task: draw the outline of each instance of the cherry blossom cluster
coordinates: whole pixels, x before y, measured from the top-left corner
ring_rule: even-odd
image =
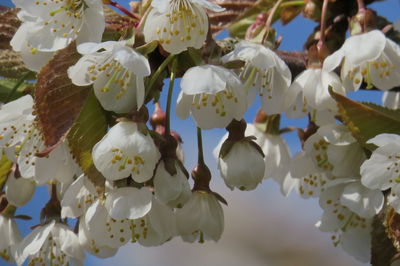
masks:
[[[35,108],[35,99],[29,94],[2,105],[0,111],[0,149],[3,163],[10,165],[0,199],[0,258],[22,266],[28,259],[29,264],[83,264],[86,251],[100,258],[114,256],[119,248],[129,242],[136,242],[144,246],[158,246],[177,236],[188,242],[220,239],[224,228],[223,197],[210,188],[211,173],[205,162],[201,139],[201,130],[225,128],[227,132],[213,152],[220,175],[229,189],[255,190],[264,179],[271,178],[280,184],[283,195],[295,191],[304,198],[318,197],[323,214],[316,225],[322,232],[330,232],[332,241],[361,262],[370,262],[372,219],[388,204],[400,213],[400,136],[396,134],[378,134],[366,143],[376,145],[371,154],[367,153],[346,125],[337,120],[340,114],[332,93],[344,95],[359,90],[362,84],[385,91],[384,104],[393,109],[399,108],[400,97],[389,90],[400,85],[400,46],[376,29],[349,36],[337,51],[327,56],[318,50],[315,57],[310,53],[307,68],[294,78],[288,66],[268,43],[248,39],[238,41],[232,51],[208,63],[202,62],[185,70],[181,77],[175,113],[181,119],[193,118],[198,132],[198,163],[192,172],[193,186],[186,171],[179,134],[170,129],[171,100],[168,96],[166,114],[160,108],[160,103],[156,103],[156,110],[150,119],[146,105],[152,85],[152,79],[158,75],[148,55],[134,45],[134,38],[115,40],[101,40],[106,26],[102,0],[12,0],[19,9],[18,17],[22,23],[11,42],[13,49],[21,54],[27,68],[37,73],[62,49],[75,42],[80,59],[66,70],[71,83],[77,86],[90,86],[101,107],[112,117],[106,134],[93,147],[89,156],[103,183],[95,183],[91,173],[83,171],[78,158],[74,157],[68,138],[63,138],[55,147],[47,148]],[[157,43],[160,54],[167,55],[162,64],[169,65],[170,81],[169,93],[173,88],[178,69],[177,56],[189,50],[204,48],[210,25],[206,11],[221,12],[223,8],[207,0],[153,0],[135,31],[143,33],[145,44]],[[50,200],[41,211],[41,220],[28,236],[22,237],[16,223],[16,209],[30,202],[37,185],[50,185]],[[309,127],[300,152],[292,157],[279,129],[279,118],[283,114],[291,118],[309,117]],[[252,124],[244,120],[245,113],[258,97],[261,101],[260,117]],[[66,221],[76,221],[76,228],[71,228]],[[241,67],[232,67],[237,61]]]

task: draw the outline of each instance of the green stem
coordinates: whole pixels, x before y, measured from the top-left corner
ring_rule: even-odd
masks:
[[[34,72],[31,71],[29,71],[25,73],[18,81],[7,96],[6,101],[5,99],[5,103],[8,103],[14,94],[21,85],[28,77],[30,75]]]
[[[175,58],[172,63],[172,68],[171,72],[169,85],[168,92],[167,100],[166,113],[166,132],[165,130],[166,135],[169,135],[170,133],[170,116],[172,97],[174,85],[175,80],[176,76],[177,61]]]
[[[278,0],[270,11],[270,12],[265,25],[266,31],[264,35],[262,40],[262,44],[266,43],[264,42],[268,39],[269,31],[270,33],[270,28],[272,24],[273,18],[278,8],[281,4],[283,0]]]
[[[321,20],[320,25],[320,39],[318,45],[321,45],[325,43],[325,39],[326,21],[326,14],[329,1],[330,0],[324,0],[322,8]]]
[[[279,6],[282,8],[294,6],[298,6],[305,5],[305,1],[303,0],[299,0],[297,1],[291,1],[283,3]]]
[[[175,56],[174,54],[170,54],[158,68],[151,78],[148,85],[148,88],[145,95],[145,99],[147,98],[152,90],[154,85],[158,78],[165,69],[174,58]]]
[[[197,132],[198,148],[198,164],[203,165],[205,164],[204,161],[203,149],[202,140],[202,135],[201,130],[198,126],[197,128]]]

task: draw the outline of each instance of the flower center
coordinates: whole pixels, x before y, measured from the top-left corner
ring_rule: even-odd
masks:
[[[398,176],[394,179],[390,179],[389,182],[392,183],[400,183],[400,163],[399,165],[400,159],[400,154],[392,154],[387,156],[388,160],[393,162],[388,166],[387,166],[386,170],[391,172],[394,173],[394,176]]]
[[[121,150],[117,148],[115,148],[111,149],[111,151],[114,155],[111,161],[113,165],[114,164],[118,164],[118,171],[122,171],[126,169],[127,166],[131,167],[131,172],[139,176],[141,167],[144,166],[145,162],[141,156],[137,155],[131,157],[124,155],[124,154]]]
[[[324,140],[325,139],[321,139],[318,141],[313,143],[313,149],[314,153],[315,153],[313,157],[318,167],[326,171],[330,171],[333,170],[334,166],[330,163],[328,159],[327,150],[329,143]]]
[[[44,244],[40,249],[38,253],[34,255],[28,265],[47,264],[49,261],[49,265],[68,265],[68,260],[64,260],[66,259],[66,253],[62,252],[60,248],[54,240],[51,234],[49,234],[49,236]]]
[[[149,229],[147,225],[146,220],[145,218],[143,218],[139,219],[131,220],[131,228],[130,226],[132,233],[132,242],[135,242],[141,238],[146,239],[148,236],[148,229]]]
[[[215,113],[220,116],[222,117],[226,116],[226,108],[227,103],[231,102],[232,103],[238,103],[238,99],[235,95],[233,91],[227,89],[214,94],[208,94],[204,93],[195,95],[193,99],[192,104],[198,110],[202,109],[203,108],[211,108],[215,109]]]

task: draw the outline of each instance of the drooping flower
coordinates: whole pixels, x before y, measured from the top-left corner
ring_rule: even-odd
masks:
[[[22,265],[27,258],[31,259],[29,263],[37,264],[53,265],[58,264],[62,265],[71,263],[72,264],[82,264],[85,257],[83,250],[80,245],[78,237],[67,225],[53,221],[50,223],[36,227],[28,236],[23,239],[18,248],[17,253],[17,258],[16,260],[18,265]]]
[[[358,90],[363,80],[370,86],[373,85],[382,90],[387,90],[400,85],[400,48],[396,43],[389,39],[379,30],[374,30],[369,32],[349,37],[344,43],[340,49],[325,59],[323,67],[326,71],[332,71],[341,64],[341,78],[345,87],[354,90]]]
[[[174,215],[172,209],[160,201],[155,197],[152,198],[151,210],[143,217],[132,221],[132,231],[133,241],[137,241],[139,243],[144,246],[157,246],[162,244],[176,235],[176,223]]]
[[[347,93],[342,85],[339,77],[335,73],[326,71],[326,70],[318,68],[309,68],[299,74],[289,88],[286,95],[285,106],[287,106],[286,114],[290,117],[297,118],[304,116],[314,109],[318,111],[325,111],[327,110],[336,111],[336,103],[329,94],[330,85],[335,93],[343,94]]]
[[[178,209],[176,213],[178,235],[179,234],[185,242],[193,242],[197,240],[200,242],[211,239],[215,241],[219,240],[222,234],[224,227],[224,217],[223,210],[215,195],[211,193],[203,191],[193,191],[191,197],[182,209]]]
[[[20,177],[17,178],[14,170],[9,175],[6,182],[5,187],[5,194],[8,202],[14,206],[21,207],[30,201],[35,191],[36,185],[35,181],[32,178],[28,179]]]
[[[362,177],[361,181],[367,188],[374,189],[386,190],[390,188],[397,187],[400,182],[399,176],[400,166],[400,136],[396,134],[380,134],[366,142],[378,146],[378,148],[372,152],[371,157],[362,164],[360,171]]]
[[[241,41],[236,45],[234,50],[221,58],[224,62],[239,60],[245,61],[244,70],[240,73],[240,77],[243,81],[247,90],[248,100],[249,107],[253,102],[258,92],[262,100],[262,108],[266,114],[278,114],[286,111],[285,105],[284,103],[287,90],[291,82],[291,73],[288,67],[283,60],[278,57],[272,50],[260,44],[253,43],[246,41]]]
[[[152,41],[157,40],[166,51],[172,54],[178,54],[183,51],[187,50],[188,47],[193,47],[197,49],[202,47],[206,38],[208,30],[208,18],[205,9],[206,8],[216,12],[224,11],[224,9],[217,5],[206,0],[155,0],[151,2],[152,8],[147,17],[144,26],[143,32],[147,43]]]
[[[218,154],[216,157],[218,161],[218,166],[221,176],[224,180],[226,185],[232,190],[235,188],[242,190],[253,190],[263,181],[266,166],[264,160],[264,155],[259,146],[251,140],[245,138],[245,139],[232,143],[228,143],[230,147],[228,151],[226,151],[227,146],[223,144],[218,146],[214,152],[214,154]]]
[[[179,118],[184,119],[191,113],[198,126],[203,129],[220,128],[226,127],[233,119],[240,120],[242,119],[247,107],[245,94],[240,81],[236,75],[231,71],[221,67],[212,65],[205,65],[190,68],[182,77],[181,84],[182,90],[178,97],[176,111]]]
[[[22,239],[21,235],[17,226],[16,222],[12,219],[0,214],[0,258],[1,258],[10,263],[15,263],[16,257],[16,250],[18,245]]]
[[[136,123],[128,121],[122,121],[113,126],[103,138],[93,148],[92,153],[94,165],[105,177],[107,179],[111,181],[122,179],[130,176],[137,182],[141,183],[147,181],[153,176],[153,172],[160,157],[160,154],[155,145],[150,135],[140,132]]]
[[[28,32],[23,28],[17,31],[11,42],[14,50],[18,51],[20,46],[28,44],[32,47],[32,53],[36,50],[47,52],[53,52],[64,48],[73,41],[76,40],[78,44],[85,42],[100,42],[105,26],[105,22],[103,12],[102,1],[96,0],[83,0],[35,1],[13,0],[14,4],[23,11],[31,18],[28,22],[32,23]]]
[[[171,175],[166,168],[165,164],[162,159],[156,168],[153,182],[154,184],[155,194],[158,199],[169,206],[174,207],[183,206],[189,198],[191,194],[190,186],[187,177],[178,164],[178,162],[173,162],[176,170],[176,174]]]
[[[125,45],[124,41],[117,42],[113,41],[110,41],[99,44],[95,43],[85,43],[78,46],[78,50],[83,56],[76,64],[68,69],[68,75],[74,84],[80,86],[85,86],[93,84],[95,95],[99,100],[104,109],[120,113],[128,112],[133,109],[138,109],[143,105],[145,91],[144,84],[144,77],[150,75],[150,67],[147,59],[142,55]]]

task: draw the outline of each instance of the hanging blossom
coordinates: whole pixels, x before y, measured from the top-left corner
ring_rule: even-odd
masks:
[[[32,178],[26,179],[16,175],[16,171],[12,171],[8,176],[5,186],[5,195],[8,202],[12,205],[17,207],[21,207],[28,203],[32,198],[36,188],[36,183]]]
[[[361,180],[363,185],[371,189],[378,189],[384,191],[391,188],[391,192],[388,196],[388,202],[398,213],[400,210],[400,181],[399,176],[400,166],[400,136],[396,134],[380,134],[366,142],[378,146],[378,148],[373,151],[371,157],[362,164],[360,171],[362,178]]]
[[[46,156],[42,158],[37,157],[36,154],[45,150],[45,144],[41,133],[38,128],[37,122],[35,121],[36,117],[33,113],[33,99],[29,94],[2,106],[0,113],[0,126],[3,130],[0,130],[0,148],[2,148],[10,160],[18,164],[18,168],[20,173],[23,178],[33,178],[40,185],[52,180],[57,180],[61,182],[68,182],[79,170],[71,155],[67,143],[63,142]]]
[[[253,102],[258,92],[262,100],[262,108],[266,114],[278,114],[286,111],[285,104],[285,97],[287,90],[291,83],[291,73],[288,67],[283,60],[278,57],[272,50],[260,44],[252,43],[248,41],[241,41],[236,45],[234,50],[221,58],[223,62],[241,60],[245,62],[244,68],[240,75],[241,80],[245,83],[244,88],[247,89],[248,101],[249,107]]]
[[[296,78],[289,88],[286,96],[285,105],[287,108],[286,114],[290,117],[295,118],[300,118],[315,110],[318,112],[326,112],[331,113],[331,117],[335,115],[337,110],[336,103],[331,97],[328,89],[331,87],[334,92],[341,94],[346,94],[346,91],[342,85],[339,77],[335,73],[326,71],[326,70],[319,68],[308,68],[297,76]]]
[[[385,106],[391,109],[400,109],[400,94],[399,92],[389,91],[385,91],[383,94],[382,98],[383,106]]]
[[[224,217],[223,210],[216,196],[212,193],[201,191],[193,191],[193,192],[189,200],[184,206],[184,207],[176,211],[176,217],[178,234],[179,234],[185,242],[193,242],[197,240],[201,243],[205,240],[211,239],[215,241],[219,240],[222,234],[224,227]]]
[[[155,194],[158,199],[159,200],[164,203],[171,207],[182,207],[186,203],[189,198],[191,194],[190,186],[186,174],[182,170],[179,164],[175,159],[173,162],[176,172],[175,174],[171,174],[167,169],[164,160],[161,160],[156,169],[155,172],[153,181],[154,185]],[[170,163],[171,161],[166,162]]]
[[[345,251],[362,262],[369,262],[371,255],[371,242],[372,218],[365,218],[354,213],[342,203],[343,190],[346,184],[342,184],[328,189],[321,193],[319,202],[324,211],[321,220],[316,225],[322,232],[334,232],[331,238],[335,246],[340,245],[343,249]],[[361,197],[358,203],[362,204],[363,199]]]
[[[94,165],[104,176],[108,180],[112,181],[122,179],[131,176],[136,182],[141,183],[146,181],[152,178],[155,167],[160,158],[160,153],[156,147],[149,133],[140,131],[139,124],[129,121],[121,121],[111,128],[107,133],[93,148],[92,153]]]
[[[151,72],[148,60],[142,55],[138,53],[126,45],[124,41],[109,41],[98,44],[96,43],[85,43],[78,46],[77,49],[83,56],[76,64],[68,69],[68,75],[74,84],[80,86],[85,86],[93,84],[95,94],[104,109],[120,113],[124,113],[134,109],[139,109],[143,104],[145,91],[144,84],[144,77],[149,76]]]
[[[182,119],[185,119],[191,114],[196,122],[197,126],[203,129],[220,128],[224,128],[234,119],[239,121],[242,119],[247,107],[245,94],[241,83],[237,76],[231,71],[221,67],[212,65],[204,65],[190,68],[183,76],[180,84],[182,89],[178,97],[176,109],[177,116]]]
[[[15,263],[16,257],[16,251],[18,246],[22,239],[20,232],[14,219],[7,217],[0,213],[0,258],[1,258],[10,263]]]
[[[67,225],[57,222],[53,221],[45,225],[41,225],[35,228],[29,235],[24,238],[18,247],[16,260],[18,265],[22,265],[28,257],[30,260],[29,264],[62,265],[69,264],[69,263],[77,265],[82,264],[85,257],[83,250],[80,245],[78,237]]]
[[[358,90],[363,80],[367,83],[369,88],[373,85],[382,90],[387,90],[400,85],[400,48],[396,43],[389,39],[379,30],[374,30],[367,33],[352,36],[347,39],[340,49],[325,59],[323,67],[326,71],[332,71],[341,64],[341,78],[345,87],[352,90]]]
[[[206,39],[209,26],[208,19],[205,9],[206,8],[215,12],[220,12],[226,9],[206,0],[153,0],[151,3],[152,8],[147,16],[144,26],[143,32],[147,43],[155,40],[160,43],[164,50],[172,54],[178,54],[183,51],[187,50],[188,46],[198,49],[202,47]]]

